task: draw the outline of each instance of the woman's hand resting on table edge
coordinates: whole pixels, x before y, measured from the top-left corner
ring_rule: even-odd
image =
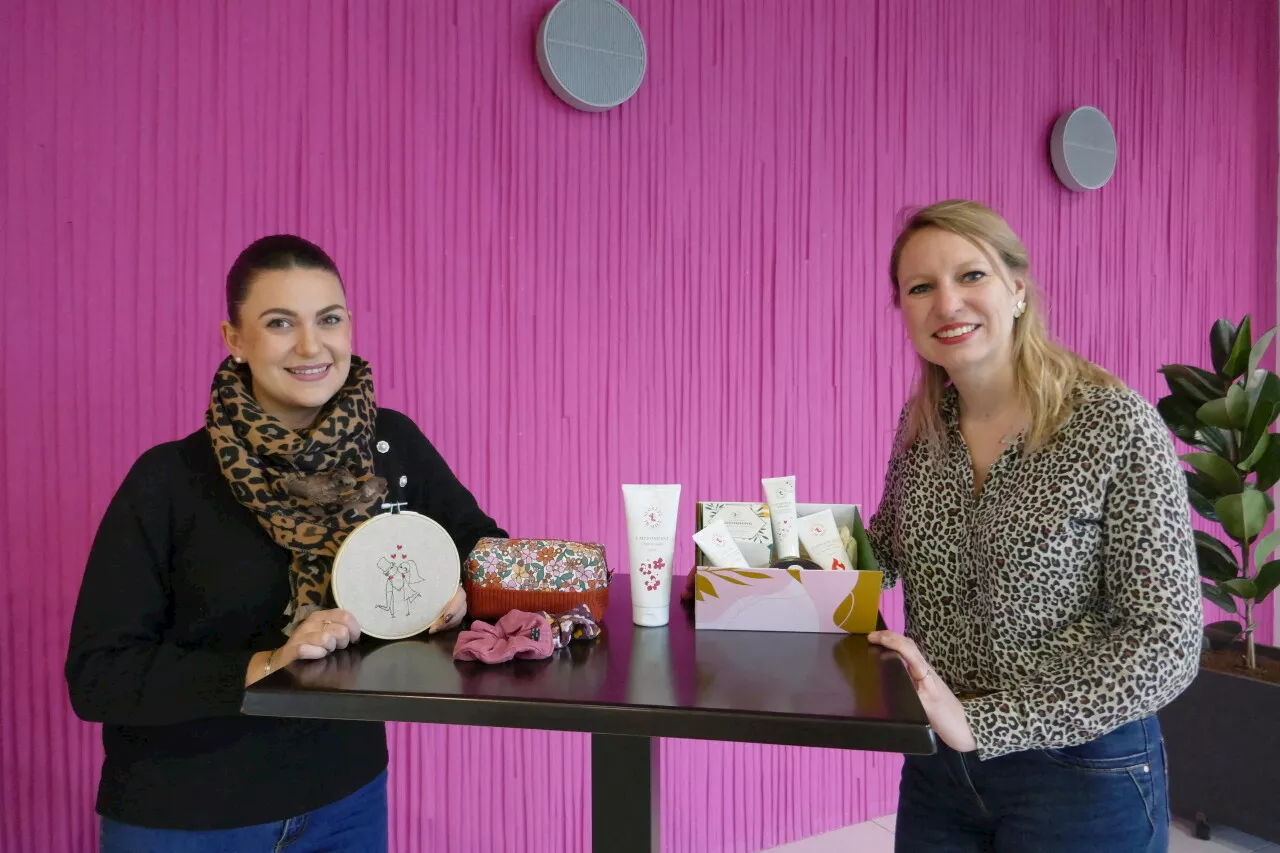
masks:
[[[357,641],[361,635],[359,623],[350,612],[339,608],[313,612],[293,631],[285,645],[273,651],[256,653],[251,659],[246,674],[246,686],[297,660],[313,660],[322,658]],[[460,586],[443,613],[427,629],[430,634],[459,627],[466,612],[466,593]]]
[[[313,660],[322,658],[357,641],[361,635],[359,623],[350,612],[339,608],[313,612],[293,631],[285,645],[273,651],[256,653],[251,659],[246,674],[246,686],[297,660]],[[445,610],[427,629],[430,634],[459,627],[466,612],[466,593],[460,586]]]
[[[284,645],[272,651],[257,652],[251,659],[246,674],[246,686],[299,659],[308,660],[319,659],[360,639],[361,631],[358,621],[350,612],[342,609],[328,609],[313,612],[295,628]]]
[[[896,632],[881,630],[868,635],[869,641],[897,653],[904,662],[930,724],[939,738],[948,746],[958,752],[968,752],[976,750],[977,746],[960,701],[927,662],[914,641]]]

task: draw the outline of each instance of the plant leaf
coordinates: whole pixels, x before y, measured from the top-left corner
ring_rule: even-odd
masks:
[[[1280,411],[1280,377],[1266,371],[1259,371],[1262,375],[1261,379],[1254,382],[1246,391],[1249,401],[1249,412],[1241,443],[1242,454],[1249,456],[1263,433],[1267,432]]]
[[[1197,407],[1213,399],[1225,396],[1226,384],[1217,375],[1193,366],[1177,364],[1163,366],[1159,371],[1165,376],[1166,382],[1172,394],[1186,398]]]
[[[1228,400],[1224,397],[1208,401],[1198,408],[1196,415],[1198,419],[1205,424],[1222,429],[1232,429],[1232,422],[1228,407]]]
[[[1203,640],[1207,641],[1210,649],[1223,649],[1228,648],[1238,640],[1242,631],[1242,627],[1239,621],[1231,619],[1213,622],[1205,626],[1203,632]]]
[[[1233,614],[1237,613],[1237,608],[1234,600],[1231,595],[1216,586],[1202,581],[1201,585],[1203,597],[1216,605],[1222,609]]]
[[[742,577],[754,579],[763,579],[767,580],[773,577],[762,572],[754,571],[737,570],[734,573]]]
[[[1157,403],[1157,408],[1166,425],[1177,438],[1190,445],[1213,452],[1225,457],[1231,456],[1225,431],[1203,423],[1197,416],[1199,406],[1184,396],[1171,394],[1160,399]]]
[[[1166,425],[1177,438],[1189,444],[1195,444],[1197,440],[1197,430],[1201,427],[1197,415],[1197,406],[1184,397],[1170,394],[1160,399],[1157,403],[1156,407]]]
[[[1268,513],[1266,502],[1262,494],[1255,490],[1250,489],[1238,494],[1228,495],[1217,500],[1213,506],[1227,534],[1240,543],[1254,539],[1266,524]]]
[[[1244,388],[1238,383],[1233,383],[1228,389],[1226,397],[1226,408],[1231,428],[1242,429],[1249,423],[1249,398]]]
[[[1233,579],[1240,575],[1239,565],[1235,556],[1228,546],[1209,534],[1196,530],[1193,535],[1195,542],[1200,574],[1207,579],[1217,582]]]
[[[750,585],[745,582],[731,576],[732,572],[729,570],[714,570],[709,572],[711,574],[720,580],[738,585]]]
[[[1268,371],[1264,369],[1256,369],[1249,374],[1245,381],[1245,385],[1246,391],[1252,393],[1265,378]]]
[[[1257,595],[1257,588],[1255,583],[1252,579],[1244,578],[1238,578],[1219,583],[1218,586],[1233,595],[1247,600],[1252,599]]]
[[[1214,369],[1219,373],[1223,372],[1232,349],[1236,336],[1236,327],[1230,320],[1223,318],[1216,321],[1211,328],[1210,339],[1210,346],[1211,358]]]
[[[715,598],[719,598],[711,581],[701,572],[695,573],[695,590],[703,594]]]
[[[1274,560],[1264,564],[1258,571],[1254,578],[1256,589],[1255,600],[1260,604],[1275,589],[1280,585],[1280,560]]]
[[[1247,458],[1240,462],[1237,467],[1243,472],[1247,473],[1253,470],[1268,448],[1270,444],[1270,433],[1264,431],[1260,436]]]
[[[1251,375],[1256,370],[1272,339],[1276,333],[1277,327],[1273,327],[1261,336],[1253,346],[1250,353],[1248,365],[1248,373]]]
[[[1258,410],[1263,403],[1269,403],[1274,407],[1280,400],[1280,378],[1273,373],[1260,369],[1251,376],[1245,388],[1250,403],[1249,412],[1249,422],[1252,423]]]
[[[1238,641],[1243,628],[1238,620],[1228,619],[1211,623],[1205,626],[1203,631],[1202,640],[1207,642],[1209,648],[1219,650],[1228,648]]]
[[[1196,446],[1203,447],[1216,454],[1228,459],[1231,455],[1229,443],[1227,439],[1228,431],[1202,424],[1196,435]]]
[[[1265,451],[1260,459],[1255,463],[1256,481],[1257,488],[1265,492],[1270,490],[1275,483],[1280,480],[1280,441],[1269,440]]]
[[[1234,637],[1239,635],[1242,630],[1241,624],[1235,620],[1222,620],[1205,625],[1205,630],[1217,632],[1219,634],[1228,637]]]
[[[787,569],[788,572],[793,578],[797,583],[802,583],[801,569],[793,567]]]
[[[879,571],[880,568],[862,521],[860,510],[855,508],[852,534],[857,548],[857,563],[856,568],[861,571]]]
[[[1186,479],[1189,502],[1199,515],[1209,521],[1217,523],[1219,519],[1209,494],[1210,487],[1205,477],[1193,471],[1183,471]]]
[[[1225,459],[1215,454],[1205,453],[1190,453],[1179,457],[1207,478],[1216,490],[1215,497],[1239,493],[1243,488],[1243,481],[1238,471]]]
[[[1255,543],[1253,555],[1256,562],[1264,562],[1270,559],[1272,555],[1280,545],[1280,528],[1277,528]]]
[[[1221,373],[1229,380],[1233,380],[1242,375],[1248,366],[1251,349],[1253,344],[1251,330],[1251,317],[1246,314],[1237,330],[1232,347],[1231,352]]]

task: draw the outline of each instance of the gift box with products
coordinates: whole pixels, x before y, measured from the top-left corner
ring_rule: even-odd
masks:
[[[781,531],[767,504],[712,502],[698,502],[695,509],[696,557],[686,596],[692,599],[696,629],[847,633],[868,633],[876,629],[882,577],[866,536],[858,504],[795,503],[785,508],[786,521]],[[779,545],[794,553],[779,554]]]

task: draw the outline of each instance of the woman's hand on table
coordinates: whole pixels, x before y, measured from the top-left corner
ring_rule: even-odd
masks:
[[[897,653],[904,662],[930,724],[940,739],[948,746],[958,752],[970,752],[976,750],[977,746],[960,701],[928,663],[914,641],[896,632],[884,630],[873,632],[867,636],[869,641]]]
[[[316,610],[295,627],[284,646],[269,652],[259,652],[252,657],[246,675],[246,686],[297,660],[313,660],[322,658],[357,641],[361,635],[359,623],[350,612],[340,609]]]

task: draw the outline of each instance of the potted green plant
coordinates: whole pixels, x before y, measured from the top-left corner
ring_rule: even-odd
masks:
[[[1214,323],[1210,335],[1211,370],[1177,363],[1160,368],[1170,392],[1156,404],[1167,427],[1192,450],[1180,457],[1190,468],[1185,471],[1190,505],[1199,517],[1219,527],[1227,540],[1197,529],[1194,536],[1204,598],[1236,617],[1206,625],[1200,673],[1189,688],[1159,714],[1168,751],[1171,807],[1175,814],[1196,819],[1198,835],[1208,838],[1210,820],[1274,841],[1280,841],[1280,809],[1275,808],[1272,788],[1280,770],[1280,741],[1267,734],[1270,723],[1280,718],[1280,649],[1256,643],[1254,611],[1280,584],[1280,559],[1270,559],[1280,545],[1280,529],[1267,532],[1275,506],[1269,492],[1280,479],[1280,437],[1270,431],[1280,413],[1280,376],[1260,366],[1277,329],[1253,341],[1249,315],[1237,327],[1224,318]]]

